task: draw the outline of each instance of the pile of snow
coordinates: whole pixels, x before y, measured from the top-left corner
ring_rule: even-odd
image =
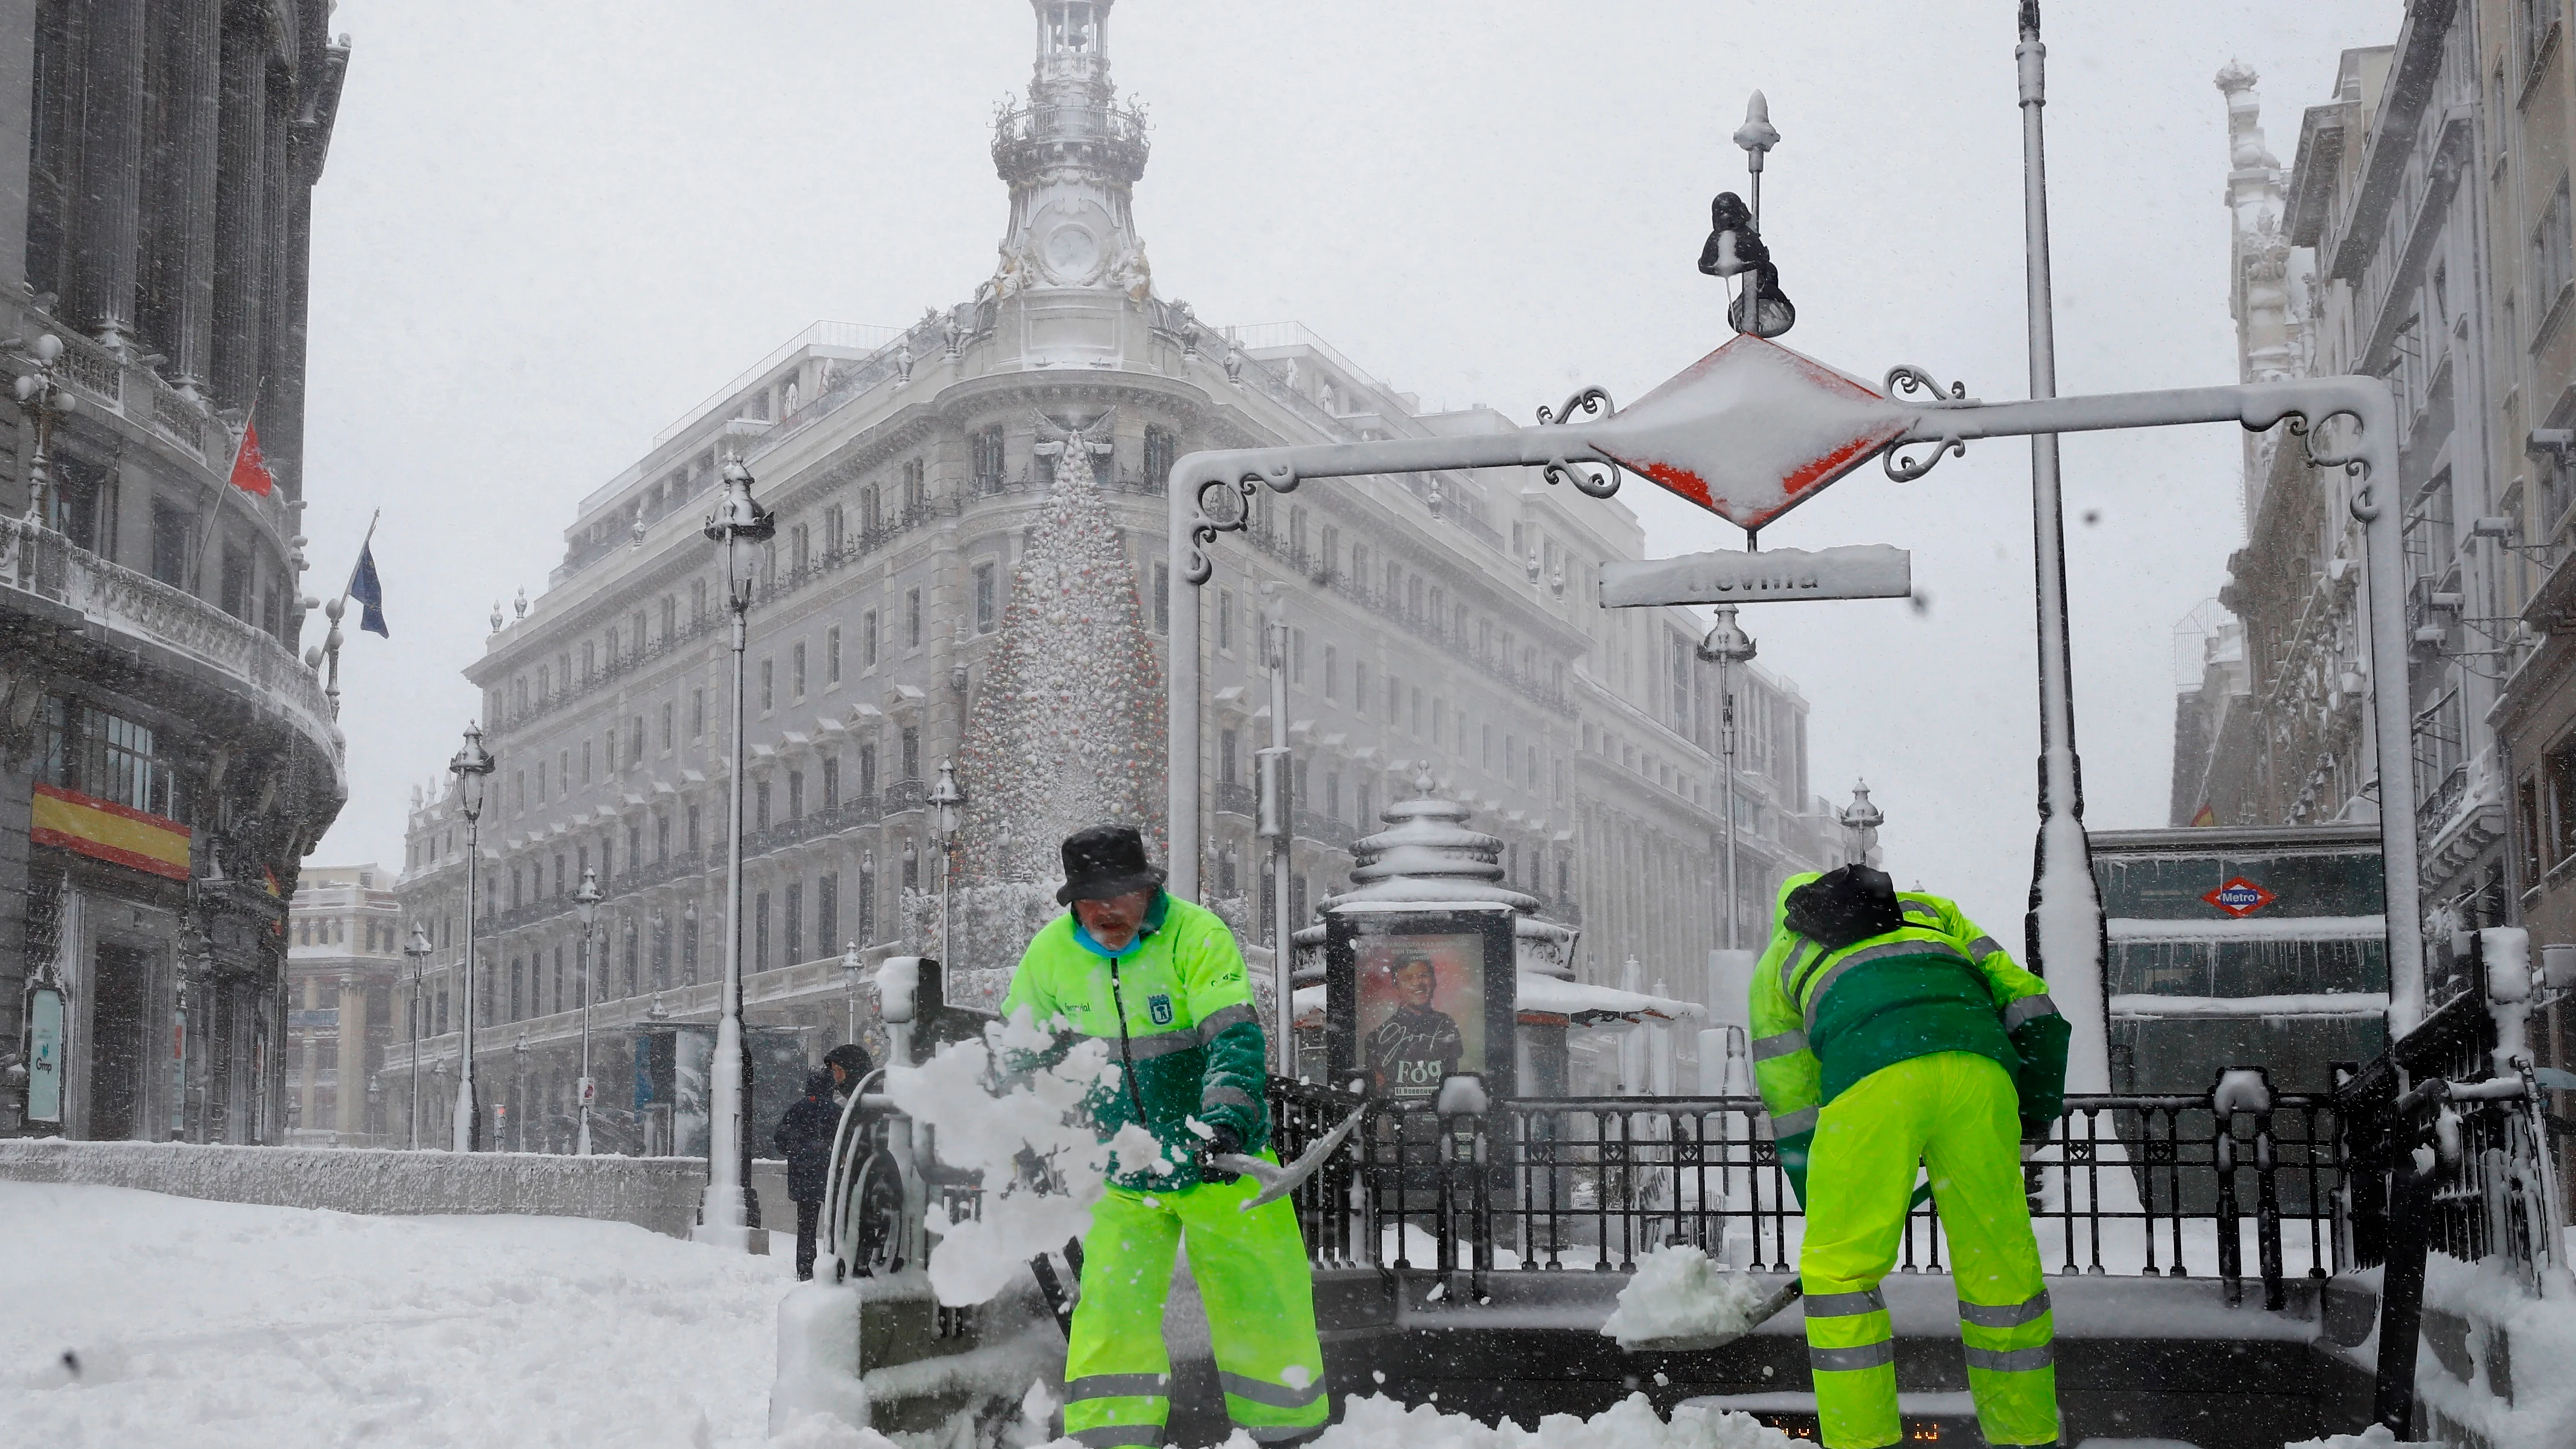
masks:
[[[1641,1260],[1600,1332],[1617,1340],[1623,1349],[1665,1340],[1719,1339],[1739,1335],[1752,1327],[1751,1316],[1767,1296],[1746,1274],[1728,1272],[1698,1249],[1687,1245],[1665,1245],[1649,1251]]]
[[[792,1284],[792,1256],[754,1257],[669,1238],[626,1223],[502,1215],[390,1217],[188,1199],[116,1187],[0,1181],[0,1214],[13,1249],[0,1255],[0,1421],[12,1444],[183,1444],[204,1449],[324,1443],[750,1445],[761,1443],[773,1363],[776,1303]]]
[[[2441,1445],[2396,1440],[2392,1432],[2382,1425],[2373,1424],[2360,1434],[2340,1434],[2284,1446],[2284,1449],[2441,1449]]]
[[[939,1239],[930,1256],[929,1279],[941,1302],[957,1306],[988,1301],[1026,1273],[1031,1259],[1085,1233],[1112,1171],[1131,1171],[1165,1160],[1160,1146],[1148,1131],[1131,1122],[1107,1144],[1099,1142],[1080,1107],[1094,1089],[1118,1090],[1120,1069],[1101,1040],[1079,1042],[1061,1062],[996,1095],[987,1085],[994,1079],[992,1050],[983,1041],[952,1044],[919,1069],[890,1068],[885,1088],[897,1107],[928,1128],[941,1165],[983,1173],[980,1215],[949,1217],[933,1206],[927,1228]],[[1043,1051],[1052,1038],[1033,1026],[1025,1009],[1000,1031],[1005,1053]],[[1020,1171],[1026,1155],[1047,1164],[1042,1180],[1029,1182]]]
[[[1372,1395],[1348,1400],[1343,1419],[1314,1441],[1314,1449],[1787,1449],[1800,1442],[1748,1415],[1684,1404],[1668,1423],[1658,1416],[1642,1392],[1587,1420],[1565,1413],[1545,1416],[1534,1431],[1507,1422],[1492,1427],[1464,1415],[1444,1413],[1428,1403],[1408,1409],[1393,1399]],[[1066,1449],[1075,1441],[1059,1440],[1053,1449]],[[1239,1433],[1233,1444],[1248,1442]]]

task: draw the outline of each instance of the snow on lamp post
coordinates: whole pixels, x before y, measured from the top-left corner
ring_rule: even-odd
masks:
[[[764,542],[775,535],[775,518],[751,496],[752,474],[737,457],[723,464],[723,494],[703,530],[706,537],[723,545],[731,620],[732,714],[729,744],[726,937],[717,1040],[711,1069],[709,1175],[697,1230],[701,1240],[736,1249],[749,1248],[748,1229],[756,1224],[757,1207],[749,1186],[749,1136],[746,1126],[749,1068],[741,1022],[743,979],[742,843],[744,830],[747,619]]]
[[[452,1150],[465,1153],[480,1150],[480,1112],[476,1101],[473,1065],[476,1006],[476,946],[479,879],[479,820],[484,806],[486,782],[497,766],[493,756],[484,748],[480,725],[468,724],[463,743],[448,767],[457,780],[459,807],[468,825],[468,840],[459,1071],[452,1129]]]
[[[1274,990],[1279,1014],[1275,1036],[1278,1070],[1283,1076],[1296,1076],[1293,921],[1290,885],[1293,843],[1292,766],[1288,735],[1288,658],[1290,625],[1286,622],[1282,585],[1266,580],[1259,589],[1274,605],[1263,618],[1263,651],[1269,678],[1270,745],[1256,753],[1257,834],[1271,842],[1271,884]]]
[[[1738,609],[1727,603],[1715,609],[1715,624],[1698,647],[1698,656],[1719,666],[1723,792],[1723,885],[1726,910],[1724,936],[1726,950],[1740,949],[1736,806],[1736,715],[1733,677],[1735,666],[1749,663],[1756,655],[1757,644],[1736,624]]]
[[[846,1030],[845,1041],[856,1042],[859,1036],[859,986],[863,965],[859,943],[853,938],[847,944],[841,963],[843,972],[846,1001]]]
[[[941,868],[939,885],[943,972],[952,973],[958,968],[954,955],[953,884],[955,848],[966,794],[957,783],[953,761],[944,757],[925,802],[931,806],[940,842]],[[955,978],[951,974],[944,979],[953,984]]]
[[[574,900],[583,938],[578,956],[581,997],[581,1040],[576,1155],[591,1156],[591,1113],[595,1090],[592,1073],[591,1040],[592,977],[600,940],[596,927],[598,910],[604,895],[598,885],[596,869],[586,866]]]
[[[404,951],[411,964],[411,988],[408,1016],[410,1059],[408,1148],[419,1149],[419,1117],[420,1031],[426,963],[434,948],[424,921],[416,919]]]

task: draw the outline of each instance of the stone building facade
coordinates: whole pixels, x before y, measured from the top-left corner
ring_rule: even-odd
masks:
[[[0,1130],[99,1138],[278,1141],[284,1129],[285,919],[301,861],[346,796],[342,743],[325,690],[297,654],[304,615],[302,420],[310,215],[349,56],[318,0],[49,0],[0,8],[0,338],[0,371],[48,384],[0,414],[0,1060]],[[263,496],[229,486],[238,440],[252,412],[276,486]]]
[[[2506,761],[2494,725],[2506,632],[2499,608],[2508,551],[2478,525],[2519,495],[2493,444],[2508,376],[2497,368],[2498,295],[2485,253],[2492,162],[2480,125],[2479,24],[2469,7],[2416,7],[2393,46],[2344,52],[2330,101],[2305,110],[2295,161],[2281,167],[2263,138],[2252,72],[2232,65],[2218,77],[2230,116],[2233,303],[2244,379],[2360,373],[2386,377],[2398,404],[2400,475],[2371,483],[2373,497],[2405,508],[2406,617],[2415,642],[2408,674],[2423,892],[2420,908],[2391,901],[2391,918],[2425,931],[2434,1000],[2456,989],[2452,928],[2507,920]],[[2278,430],[2247,442],[2244,493],[2246,544],[2229,558],[2230,580],[2220,596],[2234,627],[2211,627],[2201,687],[2186,692],[2179,722],[2173,824],[2287,826],[2376,820],[2379,769],[2364,704],[2370,693],[2362,529],[2354,514],[2356,481],[2340,470],[2311,468],[2300,440]]]
[[[1106,447],[1096,465],[1158,640],[1174,607],[1204,610],[1206,892],[1262,955],[1266,845],[1254,838],[1252,762],[1271,729],[1259,615],[1284,610],[1296,805],[1291,908],[1299,922],[1348,876],[1351,846],[1424,767],[1502,839],[1508,877],[1585,933],[1585,971],[1615,981],[1627,963],[1674,995],[1705,996],[1708,948],[1720,943],[1715,671],[1693,652],[1703,628],[1687,611],[1605,611],[1594,602],[1600,563],[1639,556],[1645,539],[1628,509],[1547,486],[1534,470],[1320,481],[1263,504],[1251,530],[1216,545],[1216,577],[1196,591],[1167,577],[1165,480],[1176,458],[1198,448],[1433,435],[1507,427],[1491,410],[1431,413],[1296,324],[1218,328],[1155,290],[1129,200],[1148,153],[1142,120],[1112,92],[1104,46],[1109,3],[1035,0],[1040,38],[1029,101],[999,118],[991,150],[1010,203],[998,268],[971,298],[897,330],[818,324],[757,365],[582,502],[547,592],[496,625],[484,657],[470,667],[499,764],[482,824],[482,958],[478,1080],[489,1082],[521,1029],[536,1052],[529,1120],[553,1120],[569,1101],[584,962],[598,962],[596,1029],[712,1017],[722,970],[729,668],[719,550],[700,535],[724,458],[743,456],[778,524],[750,621],[743,944],[751,1021],[837,1038],[863,1010],[841,955],[938,950],[907,930],[906,894],[936,891],[942,850],[924,799],[978,698],[1021,548],[1075,432]],[[1777,879],[1820,858],[1822,807],[1809,789],[1804,700],[1790,681],[1755,669],[1740,675],[1744,920],[1758,935]],[[438,946],[426,993],[435,1054],[455,1054],[467,833],[443,782],[416,801],[400,892]],[[570,897],[594,869],[610,898],[586,942]]]
[[[373,865],[309,868],[303,871],[289,907],[285,1078],[287,1137],[296,1146],[406,1146],[409,1080],[381,1076],[385,1048],[401,1032],[393,1011],[397,981],[407,975],[402,914],[391,874]]]

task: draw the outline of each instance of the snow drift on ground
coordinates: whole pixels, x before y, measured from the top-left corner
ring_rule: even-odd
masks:
[[[161,1445],[208,1449],[294,1444],[715,1446],[763,1443],[779,1296],[792,1285],[792,1257],[735,1255],[622,1224],[570,1218],[498,1216],[381,1217],[183,1199],[121,1188],[0,1181],[0,1218],[12,1247],[0,1259],[0,1443]]]
[[[1313,1449],[1788,1449],[1799,1442],[1743,1413],[1682,1405],[1668,1423],[1658,1416],[1641,1392],[1588,1420],[1562,1414],[1545,1416],[1534,1431],[1507,1422],[1497,1427],[1426,1404],[1408,1409],[1394,1399],[1373,1395],[1348,1400],[1343,1419],[1314,1441]],[[1250,1437],[1238,1429],[1226,1449],[1252,1449]],[[1058,1440],[1051,1449],[1079,1449],[1074,1440]]]
[[[1635,1274],[1619,1294],[1617,1305],[1600,1332],[1617,1340],[1624,1350],[1650,1340],[1715,1338],[1740,1334],[1751,1328],[1750,1316],[1766,1296],[1745,1274],[1727,1272],[1694,1246],[1666,1245],[1653,1249],[1638,1261]]]
[[[2386,1427],[2374,1424],[2359,1434],[2339,1434],[2286,1446],[2285,1449],[2438,1449],[2438,1447],[2398,1441]]]

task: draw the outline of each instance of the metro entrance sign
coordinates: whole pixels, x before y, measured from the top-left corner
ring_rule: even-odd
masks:
[[[2403,613],[2401,514],[2380,485],[2396,479],[2394,405],[2385,383],[2363,376],[2292,379],[2182,390],[1984,403],[1934,388],[1919,368],[1894,369],[1883,397],[1855,383],[1832,404],[1772,413],[1746,401],[1778,382],[1785,365],[1740,337],[1622,414],[1597,390],[1578,395],[1561,422],[1491,434],[1197,452],[1179,459],[1171,475],[1169,553],[1172,574],[1194,587],[1212,577],[1207,545],[1245,526],[1257,490],[1289,493],[1307,479],[1510,466],[1534,467],[1595,497],[1616,493],[1618,465],[1699,479],[1717,513],[1736,508],[1757,527],[1875,455],[1899,481],[1922,477],[1938,459],[1983,439],[2226,422],[2260,433],[2288,421],[2312,464],[2352,475],[2347,507],[2365,526],[2373,682],[2405,680],[2411,643]],[[1202,618],[1196,605],[1178,599],[1170,617],[1168,688],[1169,889],[1196,900],[1203,839]],[[2415,799],[2408,701],[2403,688],[2374,688],[2372,713],[2383,799]],[[2401,1035],[2421,1020],[2424,997],[2421,935],[2402,928],[2389,933],[2392,1035]],[[2415,811],[2381,810],[2387,900],[2419,900]],[[2050,980],[2059,1008],[2098,1036],[2105,1020],[2101,981],[2076,971]],[[1715,362],[1739,351],[1762,358],[1763,375]],[[1747,457],[1774,465],[1771,487],[1744,472]],[[1909,460],[1898,451],[1918,444],[1933,450]]]
[[[1850,545],[1815,551],[1785,549],[1756,552],[1722,550],[1655,560],[1606,562],[1600,566],[1600,603],[1607,608],[1689,604],[1777,602],[1909,597],[1912,592],[1910,553],[1890,545]]]

